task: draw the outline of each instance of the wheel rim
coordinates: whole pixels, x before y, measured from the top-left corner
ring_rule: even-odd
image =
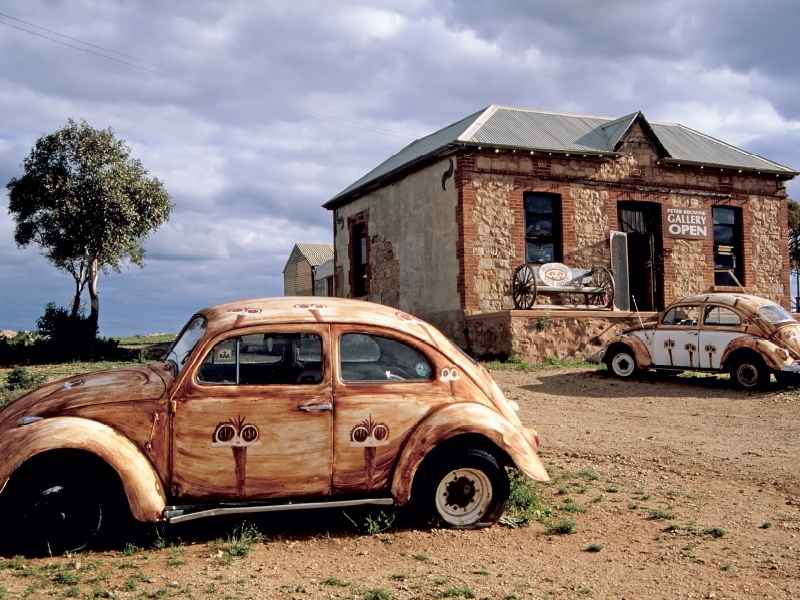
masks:
[[[603,291],[595,294],[592,294],[588,300],[587,305],[592,305],[596,306],[609,307],[612,305],[614,296],[614,285],[613,278],[608,270],[603,267],[599,267],[593,270],[591,278],[591,286],[603,288]]]
[[[736,372],[737,379],[743,387],[754,387],[758,384],[759,378],[759,372],[757,367],[750,363],[743,363],[738,366]]]
[[[449,472],[440,482],[436,491],[436,508],[443,520],[452,525],[465,525],[477,522],[484,515],[492,500],[492,483],[486,474],[478,469],[462,468]]]
[[[612,369],[614,373],[621,377],[626,377],[631,375],[636,368],[634,359],[627,353],[622,352],[615,355],[612,360]]]
[[[98,532],[102,522],[102,509],[98,503],[89,501],[82,495],[62,486],[53,486],[41,492],[32,506],[25,516],[25,520],[37,534],[37,538],[44,543],[43,551],[53,555],[79,551],[85,548]]]
[[[536,296],[536,291],[535,276],[532,268],[526,264],[518,266],[514,274],[512,284],[512,294],[515,308],[520,309],[529,309],[533,306]]]

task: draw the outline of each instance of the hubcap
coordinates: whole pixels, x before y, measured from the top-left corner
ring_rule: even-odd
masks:
[[[758,381],[758,376],[759,376],[757,368],[751,364],[741,364],[737,369],[737,377],[739,381],[743,386],[750,387],[754,386]]]
[[[612,368],[615,374],[623,377],[631,375],[633,373],[635,366],[633,359],[627,353],[619,353],[612,360]]]
[[[98,532],[102,522],[102,509],[96,502],[89,501],[61,486],[54,486],[41,492],[31,510],[25,515],[25,521],[38,533],[37,538],[41,540],[45,546],[44,550],[53,555],[78,551],[86,547]]]
[[[438,485],[436,492],[436,508],[443,520],[452,525],[465,525],[477,522],[485,513],[492,499],[492,487],[491,482],[485,473],[477,469],[464,468],[454,470],[447,474]]]

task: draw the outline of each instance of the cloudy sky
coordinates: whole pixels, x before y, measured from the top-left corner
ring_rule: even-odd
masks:
[[[491,104],[617,117],[640,110],[652,121],[678,122],[796,169],[800,168],[800,80],[799,3],[789,0],[628,1],[624,0],[499,1],[196,0],[3,0],[0,4],[0,278],[0,329],[33,329],[47,302],[69,305],[73,280],[50,267],[36,247],[16,248],[4,184],[15,174],[37,138],[64,125],[68,118],[84,119],[95,128],[112,127],[151,173],[163,181],[176,206],[169,222],[148,239],[146,265],[100,278],[100,324],[102,336],[177,332],[193,311],[222,300],[282,294],[282,269],[295,242],[331,242],[331,215],[320,205],[411,141]],[[800,199],[800,183],[792,182],[789,194]]]

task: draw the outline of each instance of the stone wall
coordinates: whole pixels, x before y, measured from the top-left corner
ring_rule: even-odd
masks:
[[[469,351],[476,356],[515,356],[534,364],[545,362],[550,359],[567,360],[584,360],[599,351],[605,342],[618,333],[639,323],[639,317],[646,320],[656,313],[621,313],[594,311],[513,311],[468,316],[466,322],[469,332]]]
[[[751,196],[747,204],[747,208],[744,212],[748,214],[750,223],[749,234],[754,251],[749,262],[752,267],[754,281],[752,287],[758,290],[759,295],[774,301],[778,302],[790,296],[789,287],[784,284],[781,277],[784,267],[784,257],[782,251],[781,237],[776,234],[776,223],[787,222],[785,202],[781,211],[782,206],[770,198],[761,198],[757,196]]]

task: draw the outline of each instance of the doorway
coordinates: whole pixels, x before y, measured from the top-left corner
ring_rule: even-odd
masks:
[[[663,309],[661,286],[663,269],[661,227],[661,204],[649,202],[618,202],[618,225],[619,231],[626,233],[630,308],[642,311],[657,311]]]

